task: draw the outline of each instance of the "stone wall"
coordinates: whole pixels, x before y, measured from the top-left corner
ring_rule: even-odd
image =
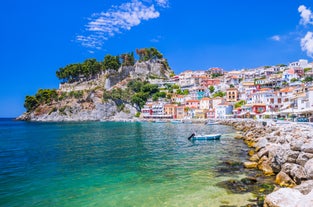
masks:
[[[262,171],[266,175],[271,176],[275,176],[275,181],[277,185],[277,190],[266,197],[264,206],[268,207],[305,206],[313,206],[313,202],[312,198],[313,192],[313,126],[296,123],[283,124],[279,125],[271,121],[260,122],[251,120],[241,120],[233,119],[231,120],[220,120],[221,124],[229,125],[242,132],[242,134],[236,137],[244,140],[247,145],[253,149],[249,151],[250,160],[244,163],[245,167],[250,168],[257,168]]]

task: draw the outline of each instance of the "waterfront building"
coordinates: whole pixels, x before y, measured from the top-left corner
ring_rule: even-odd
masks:
[[[233,107],[232,105],[225,102],[226,103],[221,103],[216,107],[216,111],[214,112],[216,112],[215,117],[218,118],[229,118],[233,116]]]
[[[226,91],[226,101],[229,102],[237,102],[239,99],[239,93],[238,89],[234,88],[228,88]]]
[[[165,104],[164,107],[164,111],[165,115],[170,115],[172,118],[176,119],[177,117],[177,104]]]
[[[186,107],[198,109],[200,108],[200,101],[198,100],[187,100],[186,103]]]
[[[200,101],[200,109],[202,109],[203,110],[212,108],[212,102],[211,98],[210,98],[204,97],[206,98],[202,98]]]
[[[176,111],[176,118],[179,119],[184,119],[187,115],[186,111],[185,106],[177,106]]]

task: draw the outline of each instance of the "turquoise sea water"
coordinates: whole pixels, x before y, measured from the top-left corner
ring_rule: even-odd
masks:
[[[240,141],[233,138],[235,131],[227,126],[195,124],[147,123],[121,123],[99,122],[67,123],[43,123],[19,122],[6,119],[0,119],[0,206],[135,206],[203,206],[240,205],[245,204],[253,196],[249,193],[239,195],[228,193],[225,189],[217,187],[215,183],[228,179],[243,176],[234,172],[231,176],[218,173],[217,168],[224,160],[243,161],[246,157],[246,146]],[[186,139],[194,131],[206,133],[224,133],[220,141],[205,141],[191,142]]]

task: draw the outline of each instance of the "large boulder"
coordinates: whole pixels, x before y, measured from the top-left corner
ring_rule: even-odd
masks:
[[[263,171],[263,174],[267,176],[275,175],[274,174],[274,172],[270,164],[270,160],[265,156],[264,156],[259,160],[258,165],[258,169]]]
[[[300,184],[301,182],[301,180],[305,180],[307,179],[307,175],[305,171],[304,167],[301,166],[296,164],[290,163],[285,163],[282,167],[282,172],[284,172],[290,176],[296,184]]]
[[[275,182],[277,184],[281,186],[282,187],[292,187],[296,185],[296,183],[291,179],[289,175],[282,171],[280,172],[276,175]]]
[[[269,141],[265,138],[261,138],[255,145],[255,150],[258,151],[263,148],[266,147],[266,146],[268,142]]]
[[[312,158],[313,158],[313,154],[309,153],[301,152],[300,153],[297,159],[296,158],[296,163],[302,166],[304,166],[306,162]]]
[[[306,180],[308,181],[304,181],[299,185],[295,187],[293,188],[297,190],[298,190],[303,194],[305,195],[310,193],[313,189],[313,180]]]
[[[264,203],[264,207],[300,207],[299,204],[304,195],[300,192],[297,190],[289,188],[282,188],[266,196]],[[308,204],[307,207],[309,207]],[[305,206],[300,206],[303,207]]]
[[[307,176],[309,179],[313,179],[313,158],[309,160],[308,160],[304,166]]]
[[[302,145],[301,150],[302,152],[309,153],[313,153],[313,140],[309,142]]]

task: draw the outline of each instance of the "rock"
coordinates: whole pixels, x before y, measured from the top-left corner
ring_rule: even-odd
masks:
[[[269,162],[270,160],[265,156],[264,156],[259,160],[258,165],[259,166],[257,166],[259,170],[262,170],[264,175],[269,176],[274,175],[274,172],[271,166],[270,167],[270,162]]]
[[[281,145],[277,144],[273,144],[268,147],[269,153],[270,164],[274,171],[278,173],[280,170],[282,165],[287,162],[287,151],[291,150],[287,144]]]
[[[246,185],[252,185],[256,183],[257,181],[258,180],[254,177],[245,177],[247,178],[242,178],[241,181],[243,183]]]
[[[302,184],[295,187],[293,188],[297,190],[298,190],[303,194],[305,195],[309,193],[313,190],[313,180],[306,180],[308,181],[304,181],[301,183]]]
[[[309,142],[302,145],[301,150],[302,152],[309,153],[313,153],[313,140]]]
[[[255,145],[255,151],[259,151],[261,149],[265,147],[268,142],[266,138],[261,138]]]
[[[253,155],[248,159],[252,162],[258,162],[259,160],[259,156],[257,154],[255,154]]]
[[[298,190],[287,188],[282,188],[266,196],[264,203],[264,207],[301,207],[298,205],[303,196],[305,196],[298,191]]]
[[[256,168],[258,164],[257,162],[244,162],[244,167],[249,169],[253,168]]]
[[[251,149],[251,150],[248,151],[248,155],[251,156],[253,156],[255,153],[255,151]]]
[[[313,158],[312,158],[306,162],[304,166],[308,179],[313,179]]]
[[[291,179],[289,175],[282,171],[276,175],[275,183],[283,187],[292,187],[296,185],[296,183]]]
[[[298,202],[297,206],[302,207],[312,207],[313,205],[313,191],[310,192],[310,193],[306,195],[301,197],[300,201]]]
[[[262,148],[257,154],[258,157],[260,158],[264,156],[268,156],[269,150],[266,148]]]
[[[237,136],[236,134],[234,138],[237,139],[243,139],[245,137],[243,135],[239,134],[237,134]]]
[[[303,140],[292,140],[290,144],[290,149],[294,151],[301,151],[301,148],[304,143]]]
[[[300,184],[301,182],[301,180],[303,180],[307,179],[307,175],[304,168],[301,166],[296,164],[290,163],[285,163],[282,167],[282,172],[283,172],[289,175],[293,180],[296,184]]]
[[[296,158],[296,163],[302,166],[306,165],[305,164],[309,159],[313,158],[313,154],[302,152],[300,152],[300,153],[297,159]]]
[[[286,153],[287,158],[286,162],[291,163],[296,163],[296,161],[300,153],[299,151],[288,150]]]

